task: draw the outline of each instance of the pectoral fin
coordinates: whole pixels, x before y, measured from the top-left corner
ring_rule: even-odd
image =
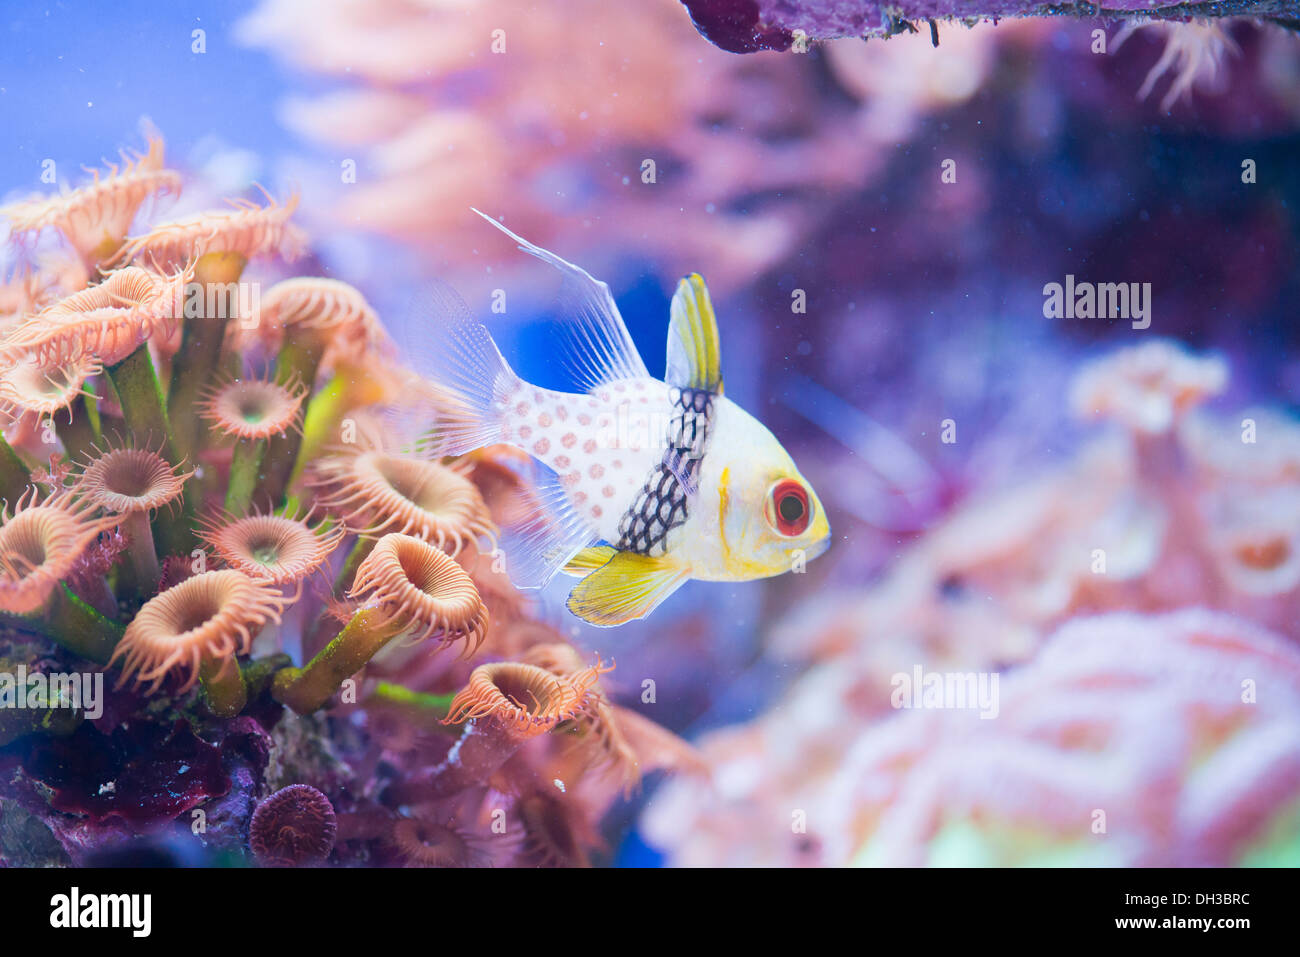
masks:
[[[585,577],[605,565],[616,554],[616,549],[610,546],[592,546],[582,550],[569,561],[562,569],[566,574],[581,578]]]
[[[667,558],[656,558],[625,551],[616,553],[602,566],[585,577],[571,592],[567,603],[570,611],[576,616],[598,626],[609,627],[645,617],[689,577],[687,569]]]

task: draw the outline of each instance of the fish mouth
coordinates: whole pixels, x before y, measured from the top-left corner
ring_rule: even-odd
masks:
[[[811,560],[817,558],[828,550],[831,544],[831,537],[829,527],[825,534],[817,540],[809,544],[805,549],[806,559]]]

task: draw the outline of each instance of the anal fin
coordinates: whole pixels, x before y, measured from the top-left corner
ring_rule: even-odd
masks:
[[[616,552],[605,564],[585,577],[570,593],[567,605],[572,614],[592,624],[603,627],[610,627],[645,617],[689,577],[687,569],[667,558],[646,556],[633,552]]]
[[[552,470],[538,464],[532,499],[531,516],[522,522],[503,529],[501,539],[506,557],[506,573],[517,588],[536,588],[544,585],[589,545],[599,539],[598,531],[578,513]]]

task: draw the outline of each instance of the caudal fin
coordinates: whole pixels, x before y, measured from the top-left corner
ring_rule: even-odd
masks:
[[[487,329],[473,318],[457,293],[441,283],[429,283],[421,290],[419,310],[430,318],[426,326],[413,331],[412,364],[437,387],[437,395],[429,412],[434,422],[422,424],[419,449],[432,456],[457,455],[500,441],[506,397],[518,386],[519,380],[504,359]]]
[[[451,327],[442,343],[446,356],[435,380],[446,394],[434,428],[423,443],[426,450],[433,455],[458,455],[501,441],[503,416],[507,397],[518,385],[519,379],[505,361],[487,329],[480,323]]]

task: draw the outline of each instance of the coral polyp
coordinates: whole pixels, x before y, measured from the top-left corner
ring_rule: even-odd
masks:
[[[387,336],[375,311],[358,289],[340,280],[310,277],[288,279],[270,288],[262,301],[255,333],[266,344],[278,349],[288,338],[299,349],[316,354],[312,357],[328,370],[349,353],[361,354],[385,344]]]
[[[282,384],[271,379],[238,379],[232,378],[211,388],[198,406],[198,411],[210,425],[225,436],[248,440],[266,439],[298,427],[302,402],[307,390],[300,382]]]
[[[199,535],[225,564],[254,578],[268,581],[278,586],[295,586],[299,591],[310,575],[321,570],[346,533],[340,526],[329,527],[324,521],[313,525],[305,518],[271,514],[252,514],[242,517],[218,516],[204,519]]]
[[[534,665],[511,661],[476,667],[465,687],[449,702],[446,724],[464,724],[464,731],[444,761],[429,772],[426,788],[433,796],[446,797],[485,784],[529,740],[553,731],[585,710],[591,689],[600,674],[613,669],[599,661],[580,672],[562,677]]]
[[[180,495],[191,472],[182,472],[165,461],[157,452],[144,448],[108,448],[93,454],[75,476],[76,491],[105,511],[118,514],[151,513],[174,502]]]
[[[274,254],[296,257],[305,245],[305,237],[301,229],[289,221],[300,202],[296,193],[282,203],[265,193],[266,205],[243,199],[231,200],[229,209],[198,214],[158,225],[145,234],[128,239],[110,261],[114,264],[137,262],[155,268],[173,268],[204,257],[226,256],[246,261],[256,257]]]
[[[16,419],[27,413],[46,419],[69,406],[83,395],[86,382],[102,370],[102,363],[92,354],[86,353],[72,358],[43,360],[38,355],[28,354],[0,370],[0,412],[10,419]]]
[[[120,362],[142,343],[151,339],[166,339],[174,333],[182,316],[184,288],[191,274],[183,269],[167,275],[153,274],[135,266],[113,271],[100,283],[55,302],[15,328],[0,344],[0,355],[9,361],[26,355],[45,362],[92,356],[107,365]]]
[[[1094,362],[1079,373],[1072,386],[1071,401],[1076,414],[1085,419],[1107,419],[1119,422],[1137,433],[1152,434],[1167,432],[1190,410],[1222,391],[1227,383],[1227,369],[1219,358],[1196,356],[1174,342],[1155,340]]]
[[[310,785],[294,784],[277,791],[259,804],[253,814],[249,828],[249,846],[258,862],[266,866],[282,867],[305,866],[323,863],[333,848],[337,827],[336,813],[325,795]]]
[[[562,677],[539,667],[520,662],[480,666],[450,705],[447,721],[453,723],[489,718],[500,724],[512,734],[527,737],[553,729],[556,725],[577,715],[585,704],[588,692],[602,671],[611,670],[599,662],[574,674]]]
[[[379,611],[381,623],[399,628],[416,640],[437,636],[442,643],[464,642],[467,657],[477,650],[487,633],[489,614],[468,574],[444,552],[415,537],[393,533],[384,536],[357,569],[350,596]]]
[[[481,839],[477,839],[451,822],[442,822],[426,817],[403,818],[394,824],[391,841],[409,866],[424,867],[468,867],[485,866],[489,859]]]
[[[150,520],[159,509],[176,503],[192,473],[172,466],[158,452],[145,448],[123,447],[92,451],[75,477],[74,486],[76,493],[104,512],[119,516],[123,530],[128,538],[128,552],[132,560],[133,590],[137,593],[146,593],[156,587],[162,578]]]
[[[600,837],[586,820],[581,810],[572,799],[567,800],[562,796],[539,791],[525,795],[519,802],[519,809],[525,832],[525,840],[521,855],[522,862],[531,867],[589,867],[590,851],[600,846]]]
[[[320,503],[337,516],[352,530],[367,534],[394,532],[419,537],[454,555],[467,543],[479,538],[494,541],[497,531],[481,493],[461,472],[437,463],[376,450],[339,450],[319,461],[315,478]]]
[[[268,621],[279,621],[286,599],[268,583],[258,582],[237,570],[218,570],[197,575],[166,589],[145,603],[128,626],[112,659],[121,661],[121,680],[148,683],[155,692],[170,674],[180,677],[180,692],[192,688],[201,675],[242,686],[235,658],[249,652],[253,638]]]
[[[112,526],[113,519],[97,515],[92,504],[74,498],[70,490],[61,489],[42,498],[34,485],[11,508],[6,505],[0,519],[0,611],[12,614],[25,614],[37,611],[56,591],[61,580],[70,575],[76,562],[102,531]]]
[[[57,230],[81,258],[88,272],[117,252],[142,204],[151,197],[180,193],[182,180],[178,172],[164,168],[164,142],[157,134],[150,136],[146,154],[122,153],[122,166],[110,165],[106,176],[101,177],[99,169],[93,170],[93,182],[76,190],[49,197],[39,196],[0,208],[0,216],[9,220],[13,231],[18,234],[36,233],[48,227]]]

